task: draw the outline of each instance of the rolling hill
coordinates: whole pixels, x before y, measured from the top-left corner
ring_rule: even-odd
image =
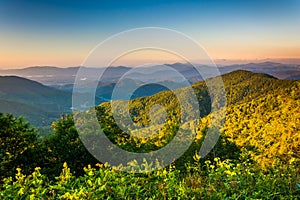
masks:
[[[90,84],[98,81],[98,77],[95,75],[99,72],[103,72],[103,75],[97,86],[96,95],[97,103],[111,100],[111,96],[116,84],[123,78],[120,84],[129,84],[136,88],[140,88],[130,97],[135,98],[146,96],[150,96],[159,92],[167,90],[167,89],[159,84],[167,84],[176,88],[181,87],[180,84],[181,80],[175,75],[166,71],[166,67],[176,70],[180,74],[184,76],[190,83],[196,83],[202,80],[201,75],[195,70],[191,64],[185,63],[172,63],[174,64],[156,65],[139,68],[123,67],[125,66],[109,67],[105,72],[103,68],[92,68],[84,67],[85,69],[91,77],[88,77],[84,86],[79,92],[84,93],[90,91]],[[0,75],[15,75],[39,82],[45,85],[70,93],[72,92],[77,71],[78,71],[79,67],[60,68],[56,67],[45,66],[43,67],[37,66],[22,69],[0,70]],[[223,74],[238,70],[244,70],[262,73],[266,73],[280,79],[295,80],[299,80],[299,76],[300,70],[299,65],[293,64],[286,64],[271,62],[264,62],[260,63],[255,63],[239,64],[224,66],[219,66],[220,73]],[[196,64],[199,68],[201,70],[206,73],[208,77],[212,77],[215,75],[210,73],[209,66]]]
[[[71,104],[71,94],[66,92],[61,91],[50,87],[45,86],[37,82],[29,80],[24,78],[13,76],[7,76],[5,77],[0,77],[0,96],[1,108],[0,112],[7,113],[12,113],[17,116],[22,115],[34,125],[39,126],[48,125],[54,120],[62,114],[70,112]]]
[[[225,124],[222,130],[222,137],[231,143],[242,149],[246,149],[251,154],[252,159],[264,166],[270,166],[279,162],[288,163],[291,158],[300,158],[300,153],[299,149],[300,145],[300,115],[299,111],[300,103],[300,81],[294,80],[281,80],[267,74],[257,73],[241,70],[239,70],[222,75],[226,91],[227,103]],[[118,128],[113,119],[110,103],[104,103],[98,106],[99,121],[104,127],[109,137],[122,147],[126,147],[135,148],[138,152],[140,147],[146,148],[151,151],[161,147],[169,142],[181,119],[181,113],[178,102],[176,98],[171,91],[164,91],[151,96],[134,99],[129,102],[129,109],[132,120],[142,128],[138,130],[138,133],[130,127],[130,134],[138,134],[151,132],[153,136],[147,139],[139,139],[132,137],[124,136],[124,132]],[[211,119],[210,106],[210,100],[207,89],[203,80],[191,86],[198,98],[200,107],[201,121],[196,136],[199,140],[194,145],[193,151],[198,147]],[[162,128],[157,125],[151,125],[149,115],[150,107],[157,104],[164,106],[167,113],[164,127]],[[229,155],[224,151],[224,147],[215,150],[214,156]],[[189,88],[180,88],[176,90],[183,97]],[[165,143],[157,143],[162,137]],[[156,115],[162,114],[161,109],[156,112]],[[187,110],[188,114],[195,112],[195,110]],[[121,108],[117,113],[125,113]],[[188,121],[185,126],[193,123]],[[193,154],[190,151],[187,155]]]

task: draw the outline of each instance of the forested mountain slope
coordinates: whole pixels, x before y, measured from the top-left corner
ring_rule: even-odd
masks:
[[[224,126],[222,129],[222,137],[241,148],[246,149],[252,154],[253,159],[259,161],[263,165],[271,165],[277,162],[288,162],[293,158],[300,158],[300,117],[299,113],[300,103],[300,82],[291,80],[280,80],[269,75],[240,70],[222,75],[225,87],[227,100],[227,113]],[[164,91],[149,97],[138,98],[130,101],[129,106],[132,119],[138,126],[145,127],[138,132],[149,132],[153,131],[157,133],[155,137],[150,139],[152,146],[147,144],[147,140],[142,140],[127,136],[121,140],[119,139],[127,134],[117,134],[122,132],[114,122],[112,117],[110,103],[103,103],[98,108],[99,119],[112,140],[119,141],[122,147],[130,146],[130,147],[147,145],[148,150],[153,150],[163,146],[171,140],[178,129],[180,122],[181,113],[179,103],[174,94],[170,91]],[[198,98],[201,118],[201,122],[196,133],[200,135],[195,138],[203,139],[203,134],[210,121],[210,100],[205,82],[201,81],[192,86]],[[163,105],[167,113],[166,122],[165,126],[160,129],[155,125],[151,127],[149,113],[151,106],[156,104]],[[189,88],[178,89],[180,95],[185,95]],[[158,143],[154,144],[159,138],[163,138],[164,143]],[[194,112],[192,109],[186,112]],[[162,109],[156,112],[162,112]]]
[[[22,115],[34,125],[40,126],[45,125],[49,125],[53,121],[57,119],[61,114],[70,112],[71,104],[71,94],[66,92],[65,92],[45,86],[37,82],[29,80],[24,78],[13,76],[0,76],[0,100],[1,104],[0,108],[0,112],[7,113],[12,113],[17,116]]]

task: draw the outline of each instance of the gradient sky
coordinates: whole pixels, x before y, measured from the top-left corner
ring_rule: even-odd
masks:
[[[195,0],[144,0],[126,1],[100,0],[96,1],[70,0],[0,0],[0,68],[19,68],[36,65],[47,65],[63,67],[80,65],[91,49],[106,38],[121,31],[133,28],[153,26],[173,29],[184,33],[193,38],[203,46],[211,57],[215,59],[246,59],[285,58],[300,58],[300,0],[265,0],[237,1],[229,0],[225,1]],[[129,65],[135,62],[127,61]]]

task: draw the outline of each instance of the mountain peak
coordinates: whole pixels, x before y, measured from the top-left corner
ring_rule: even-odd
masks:
[[[265,73],[261,73],[253,72],[247,70],[243,70],[239,69],[240,70],[233,71],[226,74],[222,75],[222,77],[227,78],[241,79],[250,78],[254,76],[256,77],[267,78],[278,79],[275,77]]]

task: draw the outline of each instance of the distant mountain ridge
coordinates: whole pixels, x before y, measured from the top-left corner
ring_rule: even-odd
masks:
[[[71,94],[67,92],[62,91],[49,87],[45,86],[40,83],[23,78],[14,76],[0,76],[0,112],[11,113],[17,116],[23,115],[34,125],[40,126],[44,125],[48,125],[54,120],[62,114],[70,112],[71,104]]]
[[[73,84],[75,80],[76,74],[80,67],[74,67],[62,68],[50,66],[33,66],[35,67],[31,67],[20,69],[19,69],[0,70],[0,75],[5,76],[12,76],[12,75],[26,78],[35,81],[39,82],[45,85],[56,85]],[[106,72],[106,73],[110,80],[111,79],[115,79],[115,78],[120,76],[130,69],[130,68],[122,66],[111,68]],[[91,71],[100,72],[104,71],[104,69],[102,68],[86,68]],[[89,78],[95,79],[99,78],[97,77],[91,77]]]
[[[26,103],[30,103],[34,104],[34,101],[39,101],[40,103],[44,103],[46,104],[52,102],[52,100],[48,99],[48,96],[57,95],[56,99],[61,103],[63,99],[66,95],[70,95],[65,92],[49,87],[45,86],[42,84],[25,78],[14,76],[3,76],[5,77],[0,77],[0,85],[1,97],[10,98],[11,95],[14,98],[18,98],[18,100],[23,102]],[[36,95],[34,96],[30,96],[33,97],[35,98],[28,98],[28,95]]]
[[[0,77],[0,112],[11,112],[17,116],[22,115],[26,116],[31,123],[37,126],[48,125],[63,113],[71,112],[72,102],[72,93],[73,84],[69,84],[67,89],[61,86],[60,90],[52,87],[46,86],[38,82],[15,76]],[[224,83],[227,88],[227,93],[231,94],[227,102],[235,104],[242,99],[248,98],[255,99],[257,95],[262,95],[269,93],[270,87],[275,93],[277,88],[283,85],[289,86],[292,82],[288,80],[279,80],[274,76],[259,73],[245,72],[244,70],[230,71],[236,68],[253,68],[259,71],[258,66],[265,66],[273,72],[279,73],[278,69],[281,65],[277,63],[263,63],[259,65],[251,63],[247,65],[241,65],[229,67],[221,67],[220,69],[224,74],[227,70],[232,72],[223,75]],[[96,93],[96,104],[106,101],[110,101],[112,92],[116,83],[117,78],[126,73],[131,68],[123,67],[118,67],[107,70],[104,81],[99,83]],[[131,98],[137,98],[147,96],[155,95],[168,89],[157,84],[147,84],[135,91]],[[145,83],[138,81],[138,77],[144,75],[139,73],[134,73],[132,79],[125,79],[119,84],[128,84],[138,86]],[[183,71],[180,72],[187,74],[192,74],[189,65],[177,63],[169,66]],[[50,67],[51,70],[62,70],[75,72],[76,68],[67,68],[65,69]],[[229,99],[239,93],[246,97],[242,97],[239,95],[237,99]],[[193,84],[197,88],[198,84],[205,86],[204,81]],[[150,69],[150,73],[156,74],[157,70]],[[45,69],[33,67],[34,70],[45,70]],[[264,77],[263,84],[259,83],[263,80],[259,77]],[[169,85],[176,84],[173,82],[168,82]],[[294,71],[297,67],[290,66]],[[180,83],[174,86],[180,87]],[[270,83],[272,87],[265,85]],[[85,95],[84,89],[81,95]],[[203,108],[206,112],[208,108]],[[24,71],[32,69],[24,69]],[[296,76],[295,72],[292,76]],[[265,92],[264,88],[268,89]]]
[[[223,73],[221,74],[226,73],[232,71],[238,70],[238,69],[250,71],[252,72],[265,73],[269,74],[275,77],[280,79],[295,80],[300,80],[294,75],[296,75],[300,76],[300,65],[290,64],[286,64],[271,62],[267,61],[269,62],[257,63],[240,64],[227,66],[220,67],[220,71]]]
[[[16,69],[0,70],[0,75],[4,76],[13,75],[22,77],[27,78],[31,80],[37,81],[45,85],[56,86],[61,86],[72,84],[74,83],[75,77],[80,66],[74,67],[62,68],[51,66],[34,66],[30,67],[21,69]],[[223,74],[240,69],[255,72],[266,73],[274,76],[280,79],[297,79],[300,75],[300,64],[285,64],[267,61],[268,62],[256,63],[239,64],[229,65],[218,65],[221,74]],[[198,73],[191,64],[185,63],[174,63],[172,64],[166,64],[164,65],[176,70],[183,75],[189,80],[194,83],[202,80]],[[115,67],[109,67],[101,81],[110,82],[114,82],[127,72],[134,67],[118,66]],[[161,73],[160,69],[162,65],[155,65],[153,66],[149,66],[147,70],[148,74],[154,73],[157,77],[158,80],[161,75],[165,76],[169,74]],[[94,68],[84,67],[87,69],[92,71],[103,72],[105,68]],[[202,68],[205,72],[209,66],[198,64],[193,65],[198,66],[201,71]],[[134,77],[141,77],[145,75],[141,71],[131,75]],[[89,77],[96,80],[100,77]],[[213,77],[214,73],[210,76]],[[148,77],[142,77],[145,79]]]

